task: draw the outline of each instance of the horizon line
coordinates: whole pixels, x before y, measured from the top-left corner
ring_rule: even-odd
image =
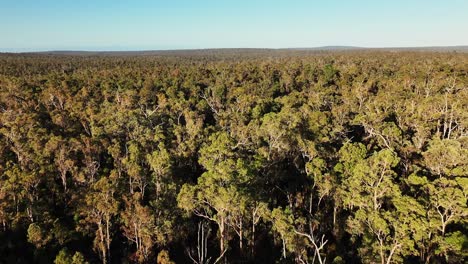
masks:
[[[314,46],[309,47],[305,46],[301,47],[283,47],[279,48],[263,47],[218,47],[196,48],[176,48],[136,49],[115,49],[111,48],[107,49],[98,49],[100,48],[90,49],[85,48],[83,49],[34,49],[28,50],[28,48],[22,48],[15,50],[15,48],[0,48],[0,53],[13,53],[17,54],[38,53],[61,52],[87,52],[94,53],[117,52],[148,52],[171,51],[192,51],[225,50],[323,50],[327,49],[331,50],[336,49],[336,50],[361,49],[426,49],[467,48],[468,50],[468,44],[462,45],[439,45],[417,46],[365,46],[343,45],[336,45]]]

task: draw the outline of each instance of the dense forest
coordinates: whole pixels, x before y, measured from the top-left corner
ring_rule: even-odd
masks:
[[[325,52],[255,50],[242,52],[227,50],[152,54],[0,54],[0,263],[159,263],[321,263],[466,263],[468,258],[468,53],[367,51]]]

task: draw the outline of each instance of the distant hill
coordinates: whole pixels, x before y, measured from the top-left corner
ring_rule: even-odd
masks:
[[[368,47],[346,46],[322,46],[324,47],[302,48],[292,48],[289,50],[312,51],[346,51],[367,50],[371,50],[394,51],[421,51],[442,52],[468,52],[468,46],[439,46],[417,47],[386,47],[380,48]]]
[[[321,47],[303,48],[290,48],[290,50],[309,51],[338,51],[357,50],[362,50],[367,48],[352,46],[323,46]]]
[[[426,47],[405,47],[385,48],[377,48],[377,49],[393,51],[420,51],[441,52],[468,52],[468,46],[430,46]]]

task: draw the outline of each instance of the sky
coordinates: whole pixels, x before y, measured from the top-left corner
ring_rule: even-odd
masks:
[[[0,0],[0,51],[14,52],[26,51],[67,50],[147,50],[170,49],[235,48],[290,48],[330,46],[393,47],[443,46],[468,45],[468,0],[268,0],[164,0]]]

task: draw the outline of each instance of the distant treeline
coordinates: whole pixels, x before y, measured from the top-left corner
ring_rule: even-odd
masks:
[[[468,259],[468,53],[448,53],[361,51],[323,52],[292,50],[237,50],[233,49],[139,54],[0,54],[0,263],[198,263],[465,263]]]

